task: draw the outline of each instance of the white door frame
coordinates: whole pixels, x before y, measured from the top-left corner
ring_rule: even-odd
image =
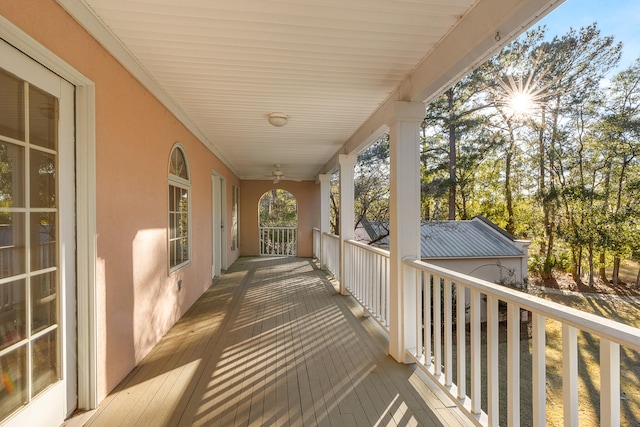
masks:
[[[0,15],[0,38],[12,45],[75,86],[75,99],[76,183],[76,270],[77,326],[77,369],[77,407],[83,409],[93,409],[97,407],[97,357],[96,280],[97,251],[96,202],[96,146],[95,123],[95,84],[81,73],[5,18]],[[73,408],[66,408],[70,413]]]
[[[227,267],[227,258],[226,249],[227,245],[226,212],[226,182],[225,177],[213,170],[211,171],[212,187],[212,277],[220,276]]]

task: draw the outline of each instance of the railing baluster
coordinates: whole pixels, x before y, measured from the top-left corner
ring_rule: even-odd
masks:
[[[444,357],[445,379],[444,383],[446,387],[451,387],[452,383],[452,367],[453,363],[452,354],[452,284],[450,280],[445,280],[444,285]]]
[[[498,309],[499,303],[498,299],[488,294],[487,299],[487,367],[488,417],[488,427],[499,426],[499,331],[499,311]]]
[[[578,426],[577,395],[578,386],[577,365],[578,346],[577,335],[578,330],[598,336],[600,340],[601,370],[601,424],[607,426],[621,425],[620,388],[620,346],[640,352],[640,333],[638,329],[504,287],[416,260],[403,260],[403,268],[413,267],[419,275],[418,289],[422,290],[422,300],[415,305],[420,314],[416,314],[418,349],[411,354],[424,372],[433,379],[474,424],[493,426],[499,425],[501,402],[507,405],[507,425],[520,425],[520,386],[532,388],[533,419],[522,420],[537,426],[546,425],[546,348],[545,325],[547,317],[562,324],[563,380],[563,400],[565,425]],[[522,352],[530,352],[521,341],[521,323],[524,310],[531,313],[532,329],[532,384],[521,384],[520,371]],[[505,355],[499,351],[500,303],[505,301],[507,309],[507,390],[506,403],[500,400],[498,372]],[[487,298],[487,385],[482,388],[482,359],[481,310],[485,294]],[[457,301],[456,381],[451,377],[452,340],[452,313],[451,301],[454,282]],[[465,361],[466,349],[466,302],[470,301],[470,343],[471,377],[467,381]],[[487,415],[482,410],[482,400],[487,401]],[[444,362],[442,356],[444,347]]]
[[[422,339],[424,335],[422,328],[424,324],[423,317],[423,311],[421,306],[423,298],[421,294],[424,292],[421,282],[421,274],[416,274],[416,282],[417,286],[415,288],[415,300],[416,308],[415,312],[416,318],[416,324],[421,326],[416,328],[416,358],[419,359],[423,356],[424,343],[422,343]]]
[[[604,338],[600,339],[600,370],[601,390],[600,394],[601,410],[601,426],[606,427],[620,426],[620,345]]]
[[[546,317],[537,313],[533,313],[532,324],[532,369],[533,409],[533,425],[542,427],[546,425],[546,350],[546,337],[545,339],[546,330],[545,325],[546,321]]]
[[[577,332],[576,328],[564,323],[562,325],[562,361],[563,383],[563,399],[564,425],[567,427],[578,427],[578,383],[577,366],[578,362],[577,351]]]
[[[432,275],[421,271],[420,277],[421,275],[423,286],[423,306],[424,313],[422,326],[423,326],[424,339],[425,367],[431,367],[431,356],[432,352],[431,343],[432,312],[431,307],[431,285]]]
[[[508,404],[507,417],[509,426],[516,426],[520,425],[520,307],[510,302],[507,306],[507,359],[508,371],[507,375],[508,387],[508,391],[507,406]]]
[[[434,346],[433,350],[434,354],[434,368],[435,376],[441,381],[440,376],[442,372],[442,356],[441,358],[442,350],[442,327],[441,320],[442,322],[441,306],[442,302],[441,295],[441,279],[437,276],[433,276],[433,326]]]
[[[471,412],[476,415],[481,414],[481,342],[480,303],[481,299],[478,291],[471,289],[471,309],[470,314],[471,318],[470,333],[471,344],[470,348],[471,356]]]
[[[464,399],[466,395],[466,312],[465,287],[457,283],[456,284],[456,321],[457,353],[456,357],[457,363],[457,386],[458,390],[457,397],[460,399]]]

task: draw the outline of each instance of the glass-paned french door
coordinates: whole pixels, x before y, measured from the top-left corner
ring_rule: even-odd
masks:
[[[60,132],[61,85],[70,85],[55,75],[45,75],[38,78],[38,74],[25,69],[26,77],[20,76],[19,69],[6,70],[0,62],[0,423],[42,396],[50,393],[63,379],[63,341],[66,337],[61,327],[64,322],[62,308],[65,304],[63,299],[64,269],[61,261],[67,252],[61,252],[60,205],[69,189],[61,189]],[[45,90],[32,81],[41,82]]]

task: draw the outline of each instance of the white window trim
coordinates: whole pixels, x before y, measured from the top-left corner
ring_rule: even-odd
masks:
[[[0,15],[0,38],[12,45],[75,86],[76,196],[77,300],[77,342],[82,344],[77,346],[78,382],[78,409],[95,409],[98,405],[97,378],[97,301],[96,297],[97,267],[96,175],[95,85],[92,81],[5,18]]]
[[[169,162],[167,170],[170,169],[171,158],[174,150],[181,149],[187,170],[188,181],[174,174],[168,173],[168,180],[167,191],[169,186],[173,186],[187,190],[188,194],[187,200],[188,206],[188,228],[187,232],[188,242],[188,260],[171,267],[170,229],[171,228],[169,212],[171,207],[169,205],[169,198],[167,198],[167,260],[168,272],[170,275],[192,263],[192,207],[191,174],[191,170],[186,150],[183,145],[179,143],[175,143],[172,147],[169,156]]]

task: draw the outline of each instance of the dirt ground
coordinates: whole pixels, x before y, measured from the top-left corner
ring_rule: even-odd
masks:
[[[631,277],[629,273],[634,269],[627,267],[620,276],[621,283],[614,287],[610,280],[605,282],[596,277],[594,286],[589,286],[587,277],[584,277],[582,283],[576,283],[570,273],[560,272],[554,271],[552,279],[543,280],[538,274],[530,274],[530,283],[538,287],[585,293],[595,293],[617,295],[623,296],[640,297],[640,287],[635,287],[635,276]],[[610,271],[608,276],[611,277]]]

